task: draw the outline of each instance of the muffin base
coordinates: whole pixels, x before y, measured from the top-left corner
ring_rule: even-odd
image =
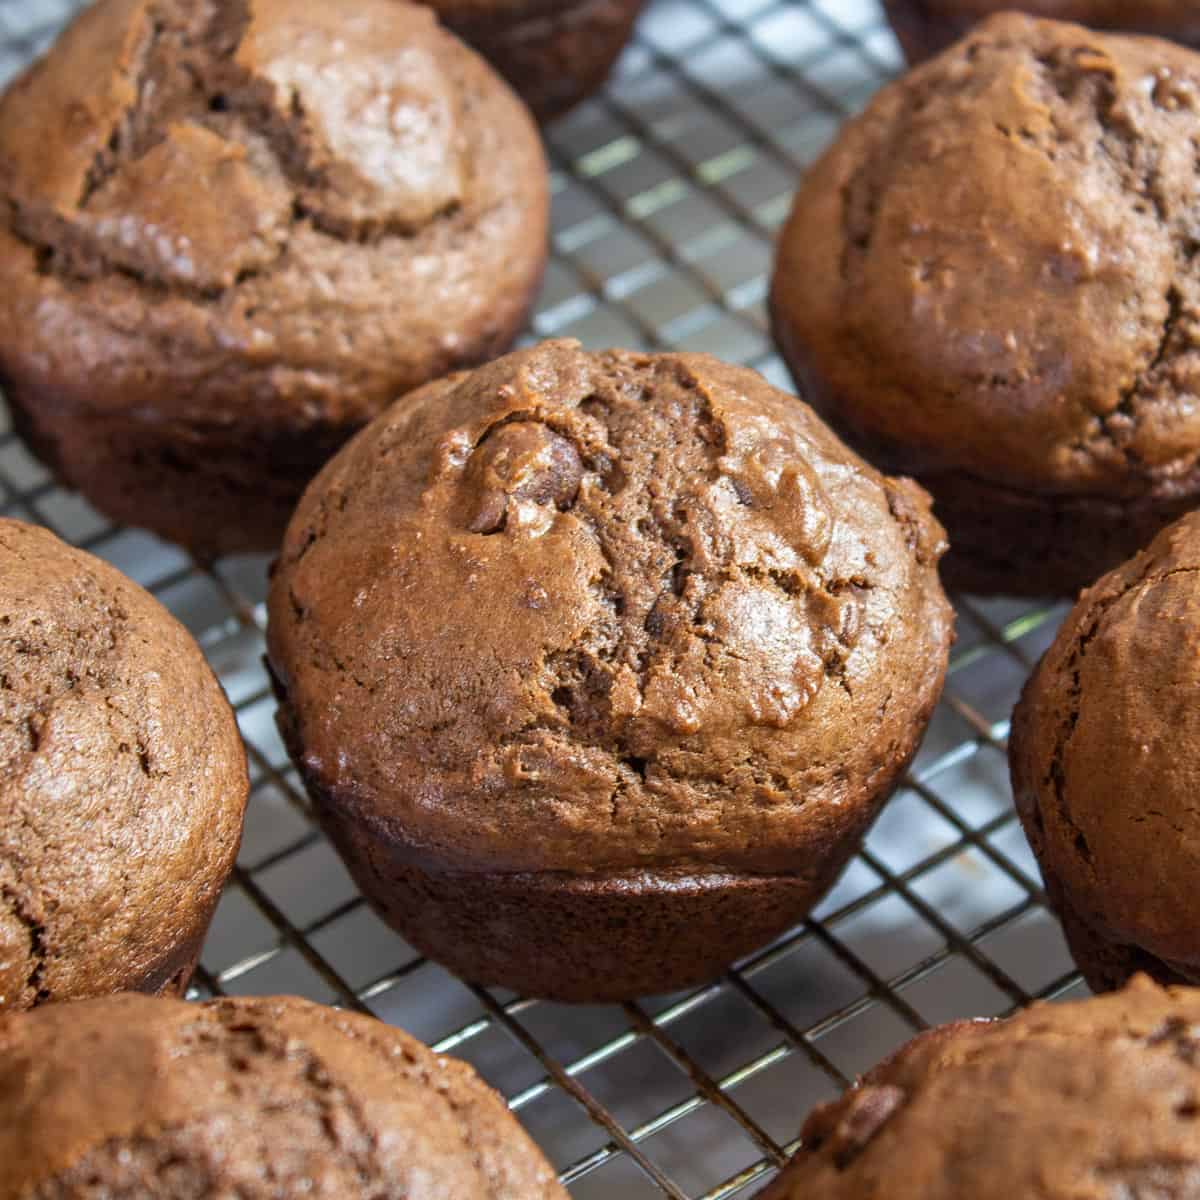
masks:
[[[284,437],[258,431],[202,430],[168,421],[148,422],[118,414],[91,413],[78,404],[57,402],[43,393],[4,383],[15,432],[63,484],[76,490],[114,523],[146,528],[185,547],[203,561],[231,553],[272,550],[278,546],[293,509],[309,480],[359,427],[315,429]]]
[[[939,566],[943,581],[948,590],[1020,596],[1073,596],[1147,545],[1161,529],[1200,504],[1200,495],[1147,496],[1126,501],[1090,496],[1041,495],[1019,491],[962,474],[918,474],[914,477],[934,496],[934,512],[946,528],[951,548]]]
[[[977,18],[966,16],[957,17],[930,12],[927,0],[883,0],[888,19],[909,64],[915,65],[941,52],[960,38],[976,23]],[[1177,28],[1168,30],[1131,20],[1099,26],[1111,30],[1165,37],[1193,48],[1200,48],[1200,22],[1186,23],[1181,17]],[[996,12],[1009,8],[1032,11],[1039,15],[1049,17],[1055,16],[1047,4],[1033,5],[1015,3],[995,5]],[[1059,14],[1062,19],[1072,19],[1069,15]]]
[[[442,22],[480,52],[513,87],[543,123],[561,115],[602,86],[629,37],[646,0],[579,0],[547,10],[544,4],[533,6],[531,14],[513,23],[470,12],[456,13],[452,4],[437,4]]]
[[[386,876],[387,892],[373,892],[374,907],[417,948],[465,979],[557,1001],[598,1003],[689,988],[712,980],[734,960],[771,941],[804,915],[818,896],[809,881],[789,876],[633,872],[590,877],[550,874],[442,874],[394,864]],[[385,879],[372,881],[378,890]]]

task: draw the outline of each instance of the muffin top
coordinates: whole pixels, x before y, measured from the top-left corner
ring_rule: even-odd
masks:
[[[144,402],[192,417],[203,427],[242,417],[250,395],[256,422],[285,421],[292,394],[327,405],[330,421],[346,421],[478,352],[478,343],[524,308],[544,261],[547,182],[540,141],[524,108],[485,63],[437,24],[429,9],[392,0],[362,0],[350,7],[295,0],[102,0],[79,15],[45,57],[14,82],[0,103],[0,188],[7,202],[0,253],[7,327],[23,338],[10,354],[23,369],[78,380],[92,363],[126,386],[96,393],[88,403],[129,408]],[[146,356],[174,364],[178,388],[144,397]]]
[[[446,867],[587,870],[669,864],[796,871],[796,845],[819,848],[884,787],[924,726],[944,673],[952,617],[935,575],[943,536],[916,484],[884,478],[843,446],[803,403],[772,388],[758,374],[694,354],[587,353],[566,341],[550,342],[432,384],[401,400],[351,443],[312,483],[289,528],[270,594],[269,658],[280,686],[284,732],[309,781],[401,846]]]
[[[816,1108],[802,1130],[803,1150],[759,1200],[949,1200],[1036,1197],[1040,1200],[1110,1200],[1192,1197],[1200,1191],[1200,992],[1185,988],[1160,989],[1140,975],[1122,992],[1071,1004],[1038,1004],[1006,1021],[956,1023],[917,1037],[834,1102]]]
[[[1009,14],[990,19],[955,47],[882,90],[806,177],[783,235],[771,294],[776,330],[788,358],[848,427],[885,442],[918,473],[952,469],[1009,485],[1047,491],[1131,495],[1200,487],[1200,355],[1196,346],[1200,277],[1193,267],[1200,218],[1192,140],[1200,136],[1200,57],[1168,42],[1096,34],[1080,27]]]
[[[238,849],[248,785],[245,756],[232,711],[194,641],[158,602],[112,567],[63,543],[43,529],[0,517],[0,1010],[113,991],[152,973],[166,950],[199,937]]]
[[[1047,871],[1058,880],[1078,915],[1116,940],[1138,946],[1194,972],[1200,965],[1200,942],[1195,923],[1195,883],[1200,874],[1200,819],[1195,806],[1197,767],[1190,749],[1200,743],[1200,716],[1193,701],[1200,687],[1200,661],[1192,649],[1200,638],[1200,514],[1190,514],[1163,531],[1148,548],[1083,593],[1026,688],[1015,715],[1011,754],[1015,795],[1028,834]]]
[[[151,1196],[167,1200],[262,1200],[301,1195],[323,1200],[482,1198],[489,1200],[558,1200],[564,1196],[552,1173],[499,1098],[464,1064],[434,1054],[406,1034],[374,1020],[291,998],[237,998],[197,1005],[125,995],[0,1017],[0,1200],[69,1200],[97,1196],[120,1200]]]

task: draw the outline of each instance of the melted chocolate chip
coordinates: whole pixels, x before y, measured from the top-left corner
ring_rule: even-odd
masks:
[[[491,534],[505,530],[512,502],[527,502],[564,511],[574,505],[583,472],[582,463],[573,444],[540,423],[523,421],[500,426],[481,442],[469,461],[464,480],[468,495],[466,527],[476,533]]]

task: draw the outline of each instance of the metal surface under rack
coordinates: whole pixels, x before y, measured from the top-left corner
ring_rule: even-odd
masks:
[[[261,664],[266,559],[240,557],[203,571],[178,550],[141,533],[112,528],[77,497],[58,488],[16,440],[0,405],[0,512],[41,522],[118,566],[156,594],[196,635],[236,706],[250,756],[253,791],[239,867],[221,903],[197,978],[197,993],[295,993],[373,1013],[470,1062],[505,1095],[578,1198],[747,1198],[785,1160],[804,1114],[918,1029],[955,1017],[1000,1014],[1035,998],[1082,993],[1012,808],[1004,750],[1011,705],[1065,610],[1020,602],[963,600],[947,690],[912,771],[839,884],[810,919],[706,988],[621,1006],[565,1007],[468,986],[421,958],[367,909],[331,848],[314,826],[273,724],[274,705]],[[654,0],[608,91],[548,131],[554,185],[553,258],[529,336],[574,335],[588,345],[701,349],[756,368],[782,387],[790,383],[770,344],[763,308],[772,237],[785,215],[795,180],[838,127],[898,66],[898,51],[873,0]],[[0,0],[0,77],[7,78],[44,46],[77,5],[73,0]]]

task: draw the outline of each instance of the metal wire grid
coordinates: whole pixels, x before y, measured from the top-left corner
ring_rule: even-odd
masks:
[[[919,1028],[955,1017],[999,1014],[1037,998],[1082,993],[1012,810],[1004,755],[1009,713],[1023,679],[1057,626],[1062,607],[959,599],[959,634],[946,694],[913,769],[842,880],[811,918],[704,989],[617,1006],[564,1007],[466,985],[420,957],[373,916],[316,828],[272,724],[273,701],[261,666],[265,559],[230,559],[207,571],[146,534],[112,528],[75,495],[61,491],[15,439],[0,404],[0,512],[40,522],[117,565],[155,593],[196,634],[237,709],[250,760],[253,789],[241,859],[218,911],[197,978],[196,994],[293,992],[377,1015],[472,1063],[504,1094],[555,1164],[574,1196],[721,1200],[750,1194],[786,1160],[802,1115]],[[573,335],[590,344],[703,349],[755,367],[786,387],[787,376],[769,348],[763,304],[772,235],[785,214],[795,178],[847,116],[897,67],[897,52],[872,0],[659,0],[645,17],[609,91],[548,131],[554,190],[554,254],[530,336]],[[76,0],[0,0],[0,79],[47,45]]]

